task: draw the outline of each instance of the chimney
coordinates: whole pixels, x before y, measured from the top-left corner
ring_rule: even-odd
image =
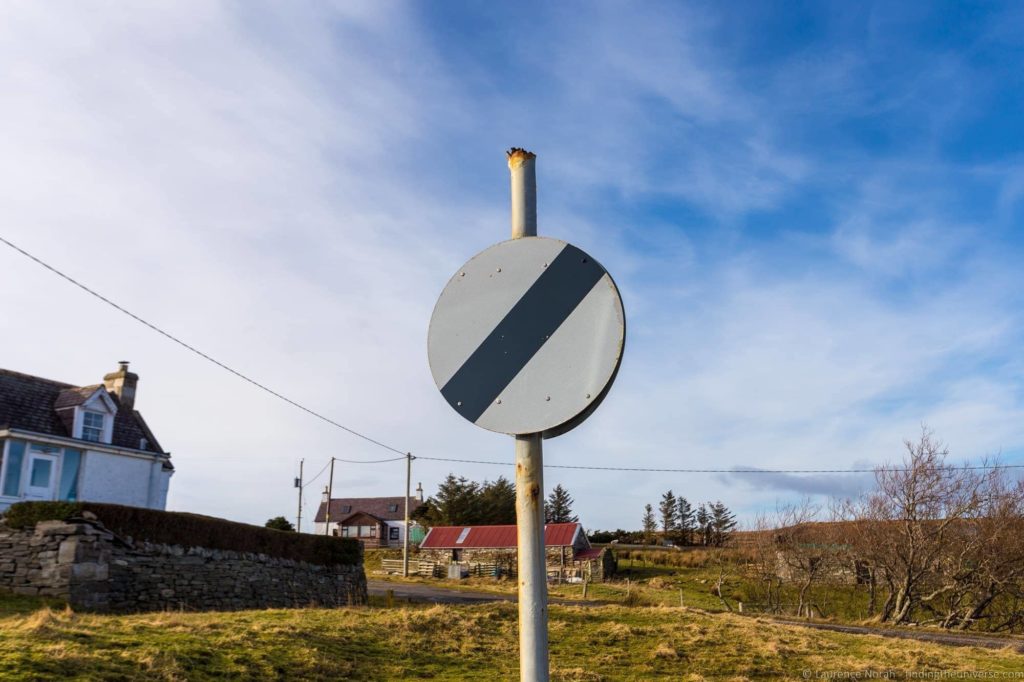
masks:
[[[105,375],[103,379],[106,389],[117,396],[121,407],[128,410],[133,410],[137,384],[139,376],[128,371],[129,361],[119,361],[120,368],[116,371]]]
[[[417,487],[417,497],[418,501],[422,503],[424,501],[422,483],[420,482]]]
[[[322,496],[322,498],[321,502],[325,504],[329,502],[329,488],[325,486]]]

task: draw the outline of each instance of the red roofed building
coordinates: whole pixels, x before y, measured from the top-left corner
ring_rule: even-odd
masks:
[[[496,525],[492,526],[443,526],[431,528],[419,546],[421,559],[447,563],[462,563],[470,566],[491,565],[499,567],[501,573],[512,575],[516,574],[517,552],[517,530],[515,525]],[[605,549],[592,549],[581,524],[576,523],[545,524],[545,542],[548,573],[562,578],[599,580],[614,571],[614,558]]]

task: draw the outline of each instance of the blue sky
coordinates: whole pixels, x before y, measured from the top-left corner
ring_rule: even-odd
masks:
[[[449,470],[478,480],[511,474],[512,443],[463,422],[435,391],[425,358],[426,327],[435,298],[459,264],[508,233],[506,148],[521,145],[538,153],[540,232],[571,241],[603,261],[621,287],[631,331],[622,370],[609,398],[583,427],[546,445],[548,463],[669,467],[842,468],[895,461],[924,422],[948,444],[956,460],[1000,454],[1006,462],[1024,462],[1024,366],[1020,260],[1024,252],[1024,13],[1019,4],[827,3],[748,4],[494,3],[177,3],[128,8],[113,4],[7,4],[0,13],[0,194],[4,236],[224,361],[340,421],[419,455],[509,461],[508,467],[417,462],[414,475],[430,493]],[[7,321],[0,357],[7,368],[87,385],[126,358],[140,375],[138,405],[177,464],[169,506],[253,522],[294,511],[292,480],[300,457],[316,473],[329,458],[378,459],[379,451],[258,392],[78,292],[13,252],[0,255],[0,299]],[[637,527],[643,506],[669,487],[695,501],[722,499],[748,519],[800,494],[856,494],[864,477],[620,474],[548,470],[545,483],[567,485],[586,526]],[[400,494],[404,472],[399,464],[338,467],[335,489],[350,495]]]

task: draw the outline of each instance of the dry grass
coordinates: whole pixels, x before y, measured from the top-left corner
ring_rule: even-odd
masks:
[[[217,613],[158,613],[128,616],[83,615],[51,607],[0,617],[0,679],[157,680],[265,679],[300,680],[382,680],[429,679],[503,680],[517,678],[516,606],[496,603],[481,606],[276,610]],[[1001,672],[1024,670],[1024,656],[1012,652],[946,647],[925,643],[813,631],[759,620],[666,607],[554,607],[550,614],[551,666],[554,680],[749,679],[802,679],[802,671],[947,671]]]

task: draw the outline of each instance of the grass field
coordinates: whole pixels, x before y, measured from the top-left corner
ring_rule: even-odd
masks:
[[[516,606],[496,603],[478,606],[275,610],[216,613],[159,613],[125,616],[82,615],[37,600],[0,595],[0,680],[136,680],[292,679],[296,680],[517,679]],[[1024,656],[1012,652],[948,647],[924,643],[807,630],[750,618],[665,607],[632,608],[617,606],[590,608],[554,606],[550,616],[552,678],[559,680],[595,680],[808,679],[838,673],[937,672],[994,673],[1024,670]]]
[[[682,605],[714,612],[728,611],[713,589],[718,573],[710,552],[701,548],[691,548],[685,551],[653,549],[617,551],[619,572],[612,581],[588,585],[588,600],[620,604],[677,606]],[[816,615],[823,614],[823,620],[846,623],[862,623],[869,619],[867,591],[844,585],[816,585],[813,592]],[[400,582],[416,582],[443,586],[447,588],[504,593],[516,592],[516,581],[507,579],[477,578],[453,581],[413,576],[409,578],[382,575],[380,558],[400,558],[400,552],[393,550],[370,550],[365,554],[365,567],[368,577]],[[746,613],[763,611],[760,594],[740,566],[741,558],[733,554],[722,593],[734,611],[743,602]],[[573,601],[582,599],[582,586],[578,584],[549,584],[549,596]],[[783,598],[789,610],[780,615],[795,615],[797,586],[787,585],[783,590]]]

